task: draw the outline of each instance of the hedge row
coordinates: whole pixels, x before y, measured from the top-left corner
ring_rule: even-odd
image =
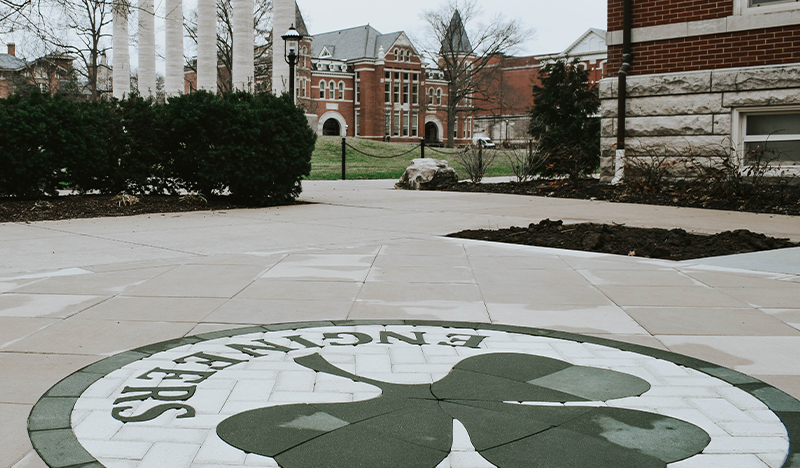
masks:
[[[299,196],[301,179],[309,174],[311,157],[316,138],[302,111],[295,107],[288,96],[277,97],[270,94],[233,93],[221,96],[200,92],[170,98],[166,104],[158,104],[135,95],[120,101],[74,102],[36,92],[26,97],[14,96],[0,102],[0,196],[27,198],[58,195],[57,189],[66,187],[80,192],[97,191],[101,193],[174,193],[180,190],[195,191],[209,195],[229,190],[232,196],[258,204],[283,202]]]

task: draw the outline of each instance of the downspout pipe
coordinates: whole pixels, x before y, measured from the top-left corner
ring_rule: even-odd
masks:
[[[633,63],[632,45],[631,41],[632,23],[632,0],[623,0],[623,38],[622,65],[618,73],[618,108],[617,141],[615,159],[615,173],[611,184],[617,184],[621,182],[624,176],[625,152],[625,145],[627,85],[626,82],[627,74]]]

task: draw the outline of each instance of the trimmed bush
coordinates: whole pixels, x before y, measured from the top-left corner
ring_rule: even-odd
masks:
[[[35,90],[28,98],[24,99],[16,95],[0,101],[0,128],[4,129],[0,142],[0,195],[30,198],[46,195],[57,195],[59,166],[48,144],[50,130],[54,123],[49,112],[48,98]]]
[[[293,104],[288,96],[276,97],[267,93],[256,96],[240,92],[218,97],[203,91],[170,99],[165,108],[164,116],[166,133],[164,138],[165,150],[174,175],[183,182],[181,188],[206,194],[219,193],[227,188],[235,197],[257,204],[281,203],[294,198],[300,194],[300,180],[310,173],[310,161],[317,135],[309,127],[302,111]]]
[[[218,96],[203,91],[172,98],[163,106],[133,94],[125,100],[94,103],[75,103],[58,97],[52,98],[35,91],[26,97],[14,96],[0,102],[0,124],[4,130],[0,143],[0,195],[31,198],[56,195],[61,184],[81,192],[97,190],[102,193],[160,193],[182,189],[201,192],[207,195],[229,193],[241,200],[256,204],[282,203],[299,196],[301,179],[310,173],[310,161],[316,139],[303,114],[286,95],[278,97],[268,94],[254,96],[243,92]]]

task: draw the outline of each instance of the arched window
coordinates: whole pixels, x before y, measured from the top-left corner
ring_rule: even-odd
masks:
[[[434,99],[435,91],[433,88],[429,88],[428,93],[428,103],[429,105],[433,105],[434,103]]]
[[[401,59],[399,49],[395,49],[394,52],[395,59],[396,61],[400,61]]]
[[[344,100],[344,92],[345,86],[343,81],[340,81],[338,85],[338,99],[340,100]]]
[[[321,80],[319,84],[319,95],[320,99],[325,99],[326,82],[323,80]]]
[[[333,80],[331,80],[329,84],[329,99],[333,100],[336,98],[335,95],[335,84]]]
[[[436,92],[436,103],[437,105],[441,105],[442,101],[442,89],[440,88],[438,88]]]

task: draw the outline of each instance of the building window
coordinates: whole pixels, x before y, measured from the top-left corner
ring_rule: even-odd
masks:
[[[454,126],[452,130],[454,140],[455,139],[456,139],[458,135],[457,136],[458,126],[458,118],[457,116],[454,120]]]
[[[360,102],[360,72],[355,73],[355,102],[358,103]]]
[[[393,82],[394,92],[394,103],[399,103],[400,101],[400,83],[399,79],[397,79]]]
[[[355,136],[359,136],[360,134],[360,111],[356,109],[355,114]]]
[[[795,0],[734,0],[734,14],[738,15],[745,14],[751,14],[768,13],[774,11],[781,11],[792,10],[800,8],[800,3]]]
[[[428,91],[429,99],[428,98],[428,103],[429,105],[433,105],[434,104],[434,100],[435,90],[432,88],[431,87]]]
[[[771,5],[785,3],[793,3],[798,0],[749,0],[749,7],[755,7],[767,5]]]
[[[410,120],[410,113],[408,112],[404,112],[403,119],[403,128],[402,130],[403,136],[408,136],[409,134]]]
[[[393,135],[398,136],[400,135],[400,111],[398,110],[399,111],[395,111],[394,115],[393,130]]]
[[[331,100],[335,100],[336,96],[335,95],[335,84],[333,80],[331,80],[329,84],[329,94],[328,98]]]
[[[411,135],[414,136],[418,136],[418,120],[419,116],[417,111],[414,111],[412,115],[411,128]]]
[[[399,49],[395,49],[394,51],[394,55],[395,61],[399,61],[400,60],[399,55]]]
[[[743,116],[743,125],[744,129],[742,141],[743,164],[766,164],[771,162],[775,166],[796,166],[800,165],[800,109],[793,112],[777,113],[748,114]]]
[[[302,97],[307,97],[307,82],[304,78],[301,82],[302,91],[301,94]]]
[[[473,138],[472,137],[472,125],[473,125],[472,121],[473,121],[472,117],[468,117],[466,122],[465,129],[466,133],[467,133],[466,137],[469,139]]]
[[[344,91],[345,87],[344,82],[340,81],[338,85],[338,99],[340,100],[344,100]]]
[[[403,87],[403,104],[407,104],[409,101],[409,86],[408,82],[404,82]]]
[[[385,103],[391,103],[391,81],[387,79],[385,82]]]
[[[412,104],[418,104],[419,99],[418,98],[419,91],[419,87],[418,83],[414,82],[412,86]]]
[[[437,88],[436,95],[436,103],[437,105],[441,105],[442,103],[442,90],[441,88]]]
[[[391,133],[391,111],[387,109],[384,116],[385,122],[385,135],[390,135]]]
[[[319,82],[319,95],[320,99],[325,99],[326,82],[323,80]]]

